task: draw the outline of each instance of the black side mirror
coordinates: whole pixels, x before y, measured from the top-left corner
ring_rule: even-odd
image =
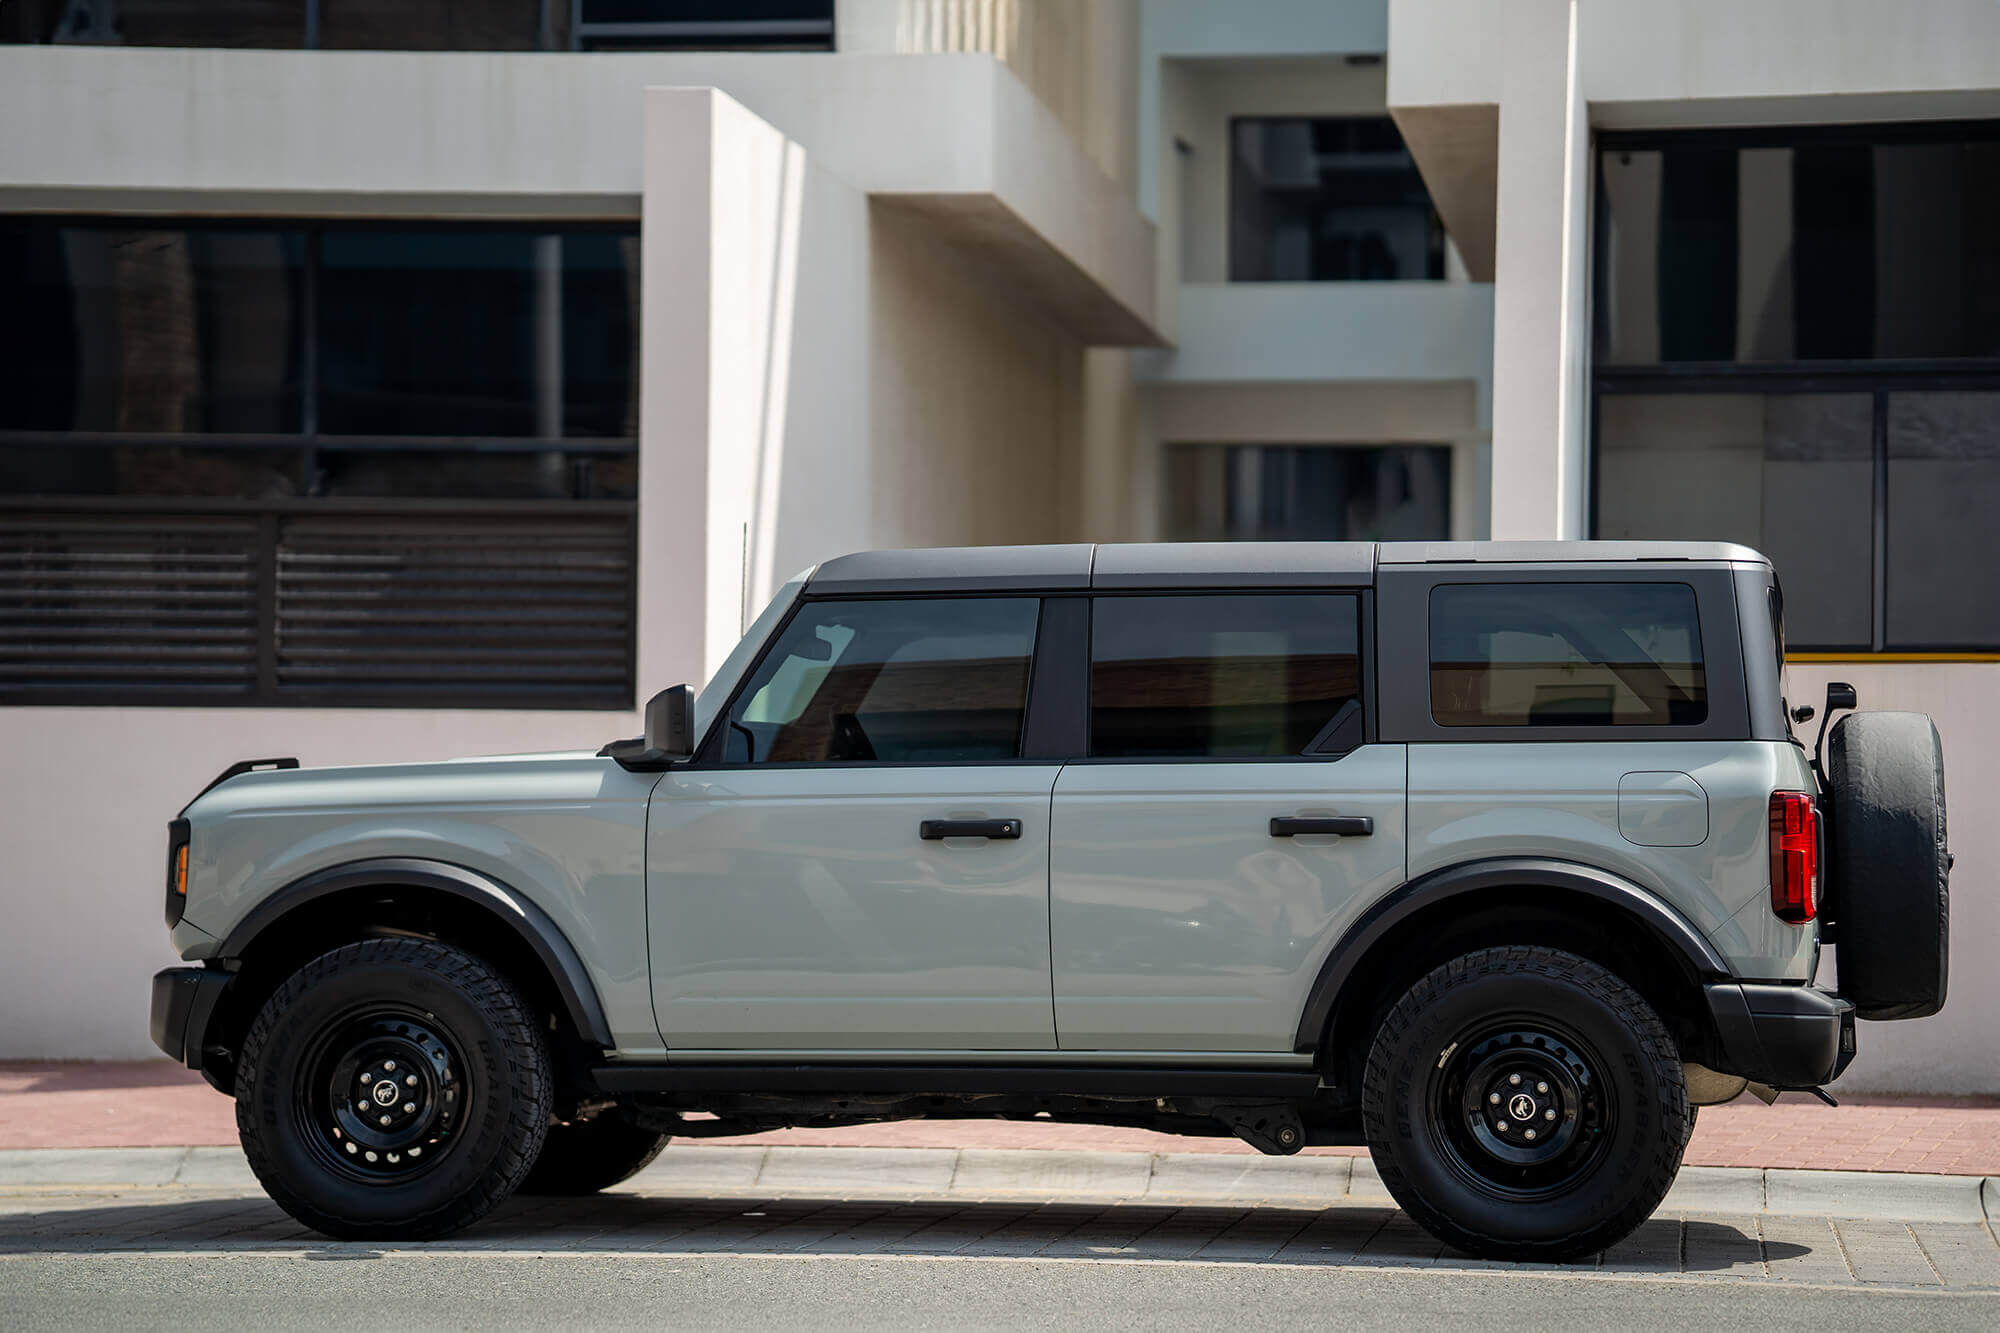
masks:
[[[649,699],[644,710],[644,734],[641,738],[611,742],[600,751],[600,755],[613,758],[622,766],[633,771],[657,770],[691,758],[694,749],[693,728],[693,691],[687,684],[681,684],[659,692]]]

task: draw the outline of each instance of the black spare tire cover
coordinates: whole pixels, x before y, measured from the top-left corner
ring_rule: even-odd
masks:
[[[1827,914],[1834,924],[1840,993],[1854,1003],[1859,1017],[1881,1021],[1927,1017],[1943,1008],[1947,983],[1949,853],[1947,849],[1944,780],[1940,736],[1927,715],[1910,712],[1860,712],[1843,717],[1830,731],[1827,769],[1831,798],[1828,825]]]

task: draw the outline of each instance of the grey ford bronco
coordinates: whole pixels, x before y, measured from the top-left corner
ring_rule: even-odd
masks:
[[[271,1196],[302,1222],[336,1238],[430,1238],[467,1226],[515,1191],[585,1193],[625,1180],[675,1138],[902,1118],[1039,1118],[1238,1136],[1268,1154],[1364,1143],[1400,1205],[1445,1243],[1477,1255],[1564,1260],[1609,1247],[1653,1212],[1676,1175],[1699,1105],[1832,1082],[1856,1055],[1856,1019],[1920,1018],[1944,1004],[1948,873],[1940,741],[1922,714],[1849,712],[1832,728],[1786,696],[1781,589],[1768,560],[1742,547],[1707,544],[1340,544],[1031,547],[861,553],[826,562],[786,585],[699,694],[678,686],[648,701],[644,736],[574,753],[331,769],[246,760],[214,781],[170,825],[165,914],[184,966],[155,978],[151,1026],[157,1044],[235,1098],[243,1149]],[[1837,941],[1838,989],[1816,985],[1822,940]],[[1831,686],[1824,713],[1855,708],[1851,687]]]

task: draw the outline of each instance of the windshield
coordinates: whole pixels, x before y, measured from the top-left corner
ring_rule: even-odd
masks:
[[[698,694],[694,704],[694,734],[697,744],[705,737],[716,716],[755,655],[796,601],[812,571],[809,567],[781,587],[746,631],[740,641]]]

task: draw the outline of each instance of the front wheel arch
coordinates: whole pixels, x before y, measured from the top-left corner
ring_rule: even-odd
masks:
[[[464,948],[499,968],[550,1021],[567,1083],[588,1067],[591,1053],[615,1045],[596,990],[574,946],[537,904],[502,883],[465,867],[411,858],[384,858],[345,864],[304,877],[267,897],[231,931],[219,952],[220,961],[236,970],[203,1039],[200,1068],[212,1084],[228,1092],[233,1084],[233,1059],[244,1032],[270,993],[301,964],[342,943],[387,936],[427,938]]]

